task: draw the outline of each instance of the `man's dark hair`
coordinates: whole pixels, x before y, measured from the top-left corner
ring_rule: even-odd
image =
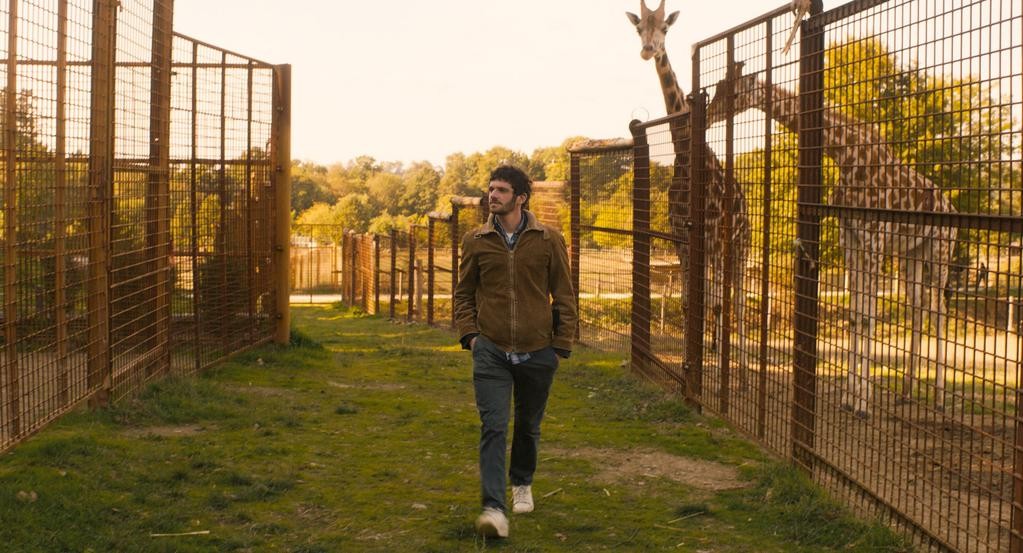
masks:
[[[490,175],[489,181],[501,181],[510,184],[516,196],[524,194],[527,196],[526,201],[523,207],[528,209],[528,202],[531,195],[531,188],[532,182],[526,173],[517,167],[509,165],[501,165],[493,170]]]

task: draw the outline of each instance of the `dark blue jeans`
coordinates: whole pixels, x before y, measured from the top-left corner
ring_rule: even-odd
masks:
[[[531,485],[536,467],[541,423],[553,378],[558,365],[558,358],[551,347],[530,353],[529,361],[514,365],[508,360],[505,353],[480,334],[473,348],[473,377],[477,407],[482,421],[479,451],[479,463],[483,506],[505,510],[506,482],[505,472],[506,438],[510,415],[510,404],[514,396],[514,425],[510,466],[508,473],[513,485]]]

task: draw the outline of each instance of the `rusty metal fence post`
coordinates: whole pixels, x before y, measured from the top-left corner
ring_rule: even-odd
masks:
[[[704,246],[705,234],[706,189],[709,176],[706,156],[710,155],[706,141],[706,92],[700,91],[689,96],[691,129],[689,178],[690,182],[690,198],[688,226],[688,256],[690,265],[687,269],[686,298],[687,310],[686,314],[684,354],[685,395],[688,403],[699,411],[703,402],[703,343],[705,303],[705,250]],[[699,57],[694,55],[693,62],[694,82],[698,83]]]
[[[5,355],[3,361],[3,380],[10,397],[7,403],[8,432],[14,436],[21,432],[19,399],[21,395],[18,364],[16,327],[13,323],[17,320],[17,308],[16,273],[18,262],[15,236],[17,231],[17,102],[15,91],[17,86],[18,2],[11,1],[9,11],[7,57],[7,76],[4,111],[5,179],[4,198],[4,315]],[[102,368],[99,350],[90,346],[89,385],[93,388],[95,376],[101,373]],[[95,304],[90,293],[90,322],[99,324],[99,301]],[[95,337],[90,323],[90,345],[100,339],[98,327]],[[90,170],[90,200],[95,193],[93,189],[95,185]],[[90,232],[90,256],[93,252],[94,240]],[[100,233],[101,229],[90,224],[90,231]],[[94,82],[99,76],[97,70],[93,74]],[[99,214],[90,209],[90,216]],[[90,271],[90,276],[99,271]]]
[[[797,198],[797,247],[795,283],[793,406],[792,404],[792,453],[794,462],[805,471],[812,471],[815,463],[817,352],[820,220],[820,215],[813,209],[822,202],[823,133],[824,67],[824,29],[812,18],[802,23],[800,46],[799,100],[800,104],[799,151],[799,175]],[[814,13],[820,13],[820,0],[815,0]]]
[[[170,201],[170,176],[169,171],[170,141],[173,4],[173,0],[157,0],[154,4],[153,30],[151,59],[150,158],[150,168],[146,198],[146,255],[154,281],[150,300],[156,311],[151,314],[159,360],[158,368],[163,374],[170,371],[170,301],[172,285],[170,281],[170,223],[172,216]],[[64,158],[61,152],[57,159]]]
[[[380,311],[380,235],[374,234],[372,239],[373,249],[373,315],[379,315]]]
[[[434,260],[434,251],[435,247],[434,238],[435,224],[436,220],[433,216],[429,216],[427,226],[427,292],[426,321],[428,325],[432,325],[434,316],[434,271],[435,267]]]
[[[640,127],[641,121],[635,120],[630,123],[630,130],[634,139],[633,170],[634,174],[632,196],[633,235],[632,264],[631,337],[631,360],[632,370],[641,374],[649,374],[650,338],[650,262],[649,208],[650,166],[649,149],[645,128]]]
[[[274,169],[276,177],[274,184],[274,272],[275,315],[276,322],[274,341],[279,344],[287,344],[290,340],[290,285],[288,276],[290,259],[291,143],[291,64],[277,65],[274,72],[274,120],[276,132],[271,134],[276,137],[274,161]]]
[[[110,294],[108,277],[110,266],[109,250],[110,234],[111,193],[113,184],[115,89],[116,7],[111,0],[100,0],[94,3],[93,26],[91,106],[89,193],[89,295],[88,299],[89,317],[89,388],[95,392],[91,402],[101,405],[108,403],[112,384],[110,349],[109,304]],[[16,31],[12,28],[11,41],[16,45]],[[10,59],[17,57],[13,48],[8,54]],[[10,217],[8,222],[13,237],[14,228]],[[15,10],[12,3],[12,16],[16,17]],[[14,164],[10,164],[7,169],[12,170]],[[18,424],[16,417],[11,424]],[[7,278],[13,278],[13,270]],[[13,354],[15,347],[8,350]]]
[[[450,324],[452,329],[456,329],[456,322],[454,304],[454,294],[457,287],[460,261],[459,249],[460,245],[459,226],[459,216],[460,206],[452,201],[452,211],[449,223],[450,227],[451,245],[451,291],[452,295],[451,302],[451,315]]]
[[[389,231],[390,251],[389,291],[389,319],[394,320],[396,317],[396,294],[397,260],[397,232],[394,228]]]
[[[407,280],[407,306],[406,321],[410,323],[414,321],[415,309],[415,301],[416,297],[415,293],[416,273],[416,246],[415,225],[410,225],[408,233],[409,252]]]
[[[579,153],[571,152],[570,158],[570,264],[572,284],[577,307],[579,306],[580,294],[580,243],[581,205],[581,162]],[[581,325],[577,324],[575,331],[575,339],[579,340]]]

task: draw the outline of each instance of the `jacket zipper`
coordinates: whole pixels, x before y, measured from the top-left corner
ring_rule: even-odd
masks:
[[[517,344],[516,328],[517,326],[517,301],[515,283],[515,254],[514,249],[509,250],[511,283],[511,325],[512,351],[518,351]]]

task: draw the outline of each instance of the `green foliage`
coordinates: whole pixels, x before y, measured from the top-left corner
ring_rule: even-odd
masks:
[[[900,62],[876,37],[849,40],[831,45],[826,52],[825,88],[828,102],[840,107],[844,114],[875,124],[900,159],[912,166],[942,189],[959,211],[965,213],[1018,213],[1023,194],[1019,182],[1018,166],[1009,169],[1006,161],[1020,153],[1020,145],[1013,142],[1018,122],[1013,116],[1011,102],[999,97],[998,85],[986,82],[976,75],[954,78],[937,75],[917,68],[915,63]],[[997,238],[986,236],[984,231],[963,229],[959,241],[998,242]]]

